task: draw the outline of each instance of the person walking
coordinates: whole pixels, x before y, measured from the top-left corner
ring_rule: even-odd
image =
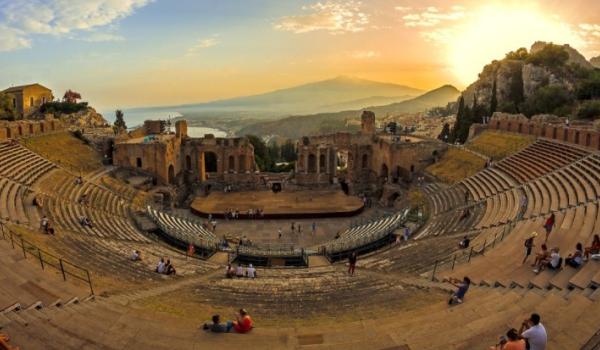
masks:
[[[348,272],[352,277],[354,274],[357,261],[357,256],[356,252],[352,252],[348,260],[349,262],[349,267]]]
[[[544,225],[544,227],[546,231],[546,235],[545,242],[543,243],[547,243],[550,234],[555,224],[555,215],[556,214],[552,213],[551,214],[547,219]]]

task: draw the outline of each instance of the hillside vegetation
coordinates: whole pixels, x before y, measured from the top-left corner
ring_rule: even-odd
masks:
[[[485,155],[495,160],[501,159],[519,151],[534,142],[535,138],[532,136],[513,133],[506,133],[494,131],[485,131],[464,146],[472,150]]]
[[[77,173],[81,171],[84,174],[91,172],[102,166],[102,158],[100,154],[91,147],[79,139],[69,132],[58,133],[42,135],[24,139],[22,142],[24,146],[46,158],[53,162],[62,166],[73,172]]]
[[[366,108],[359,110],[354,110],[332,113],[322,113],[310,115],[294,116],[273,121],[267,121],[255,123],[242,128],[239,134],[244,135],[250,134],[257,135],[275,135],[294,139],[306,136],[343,131],[353,132],[359,130],[359,123],[353,124],[348,123],[349,120],[358,120],[365,109],[373,112],[380,118],[389,115],[407,113],[413,113],[422,112],[432,108],[446,106],[450,101],[455,101],[460,92],[453,86],[446,85],[428,92],[418,97],[408,100],[383,106],[375,106]]]
[[[426,168],[426,171],[441,181],[449,184],[453,184],[465,178],[475,174],[485,166],[485,159],[482,158],[468,151],[451,147],[442,157],[438,162]]]

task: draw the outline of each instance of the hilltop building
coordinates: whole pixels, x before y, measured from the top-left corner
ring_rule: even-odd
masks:
[[[21,118],[27,117],[37,110],[42,105],[47,102],[51,102],[54,98],[51,89],[47,88],[40,84],[36,83],[32,84],[11,87],[2,91],[2,92],[10,96],[12,100],[12,106]]]

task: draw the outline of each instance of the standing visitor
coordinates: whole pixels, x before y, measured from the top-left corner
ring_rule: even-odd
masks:
[[[348,272],[352,277],[354,274],[354,273],[357,261],[357,256],[356,252],[352,252],[349,258],[349,267]]]
[[[525,254],[522,264],[525,264],[526,261],[531,254],[531,252],[534,246],[534,239],[537,235],[537,232],[533,232],[525,241],[524,244],[525,250]]]
[[[546,229],[546,234],[545,243],[547,243],[549,236],[555,224],[555,215],[553,212],[547,219],[544,225],[545,231]]]
[[[313,222],[312,225],[312,234],[315,235],[316,233],[316,222]]]

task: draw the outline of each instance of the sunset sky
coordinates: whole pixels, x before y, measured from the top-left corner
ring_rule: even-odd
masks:
[[[461,89],[474,80],[484,64],[520,46],[528,47],[536,40],[570,43],[588,58],[600,55],[600,0],[542,1],[469,1],[377,0],[349,1],[245,0],[0,0],[0,87],[36,82],[42,83],[58,93],[70,88],[80,92],[93,106],[103,109],[199,102],[242,95],[248,95],[343,75],[403,84],[428,90],[450,82]]]

